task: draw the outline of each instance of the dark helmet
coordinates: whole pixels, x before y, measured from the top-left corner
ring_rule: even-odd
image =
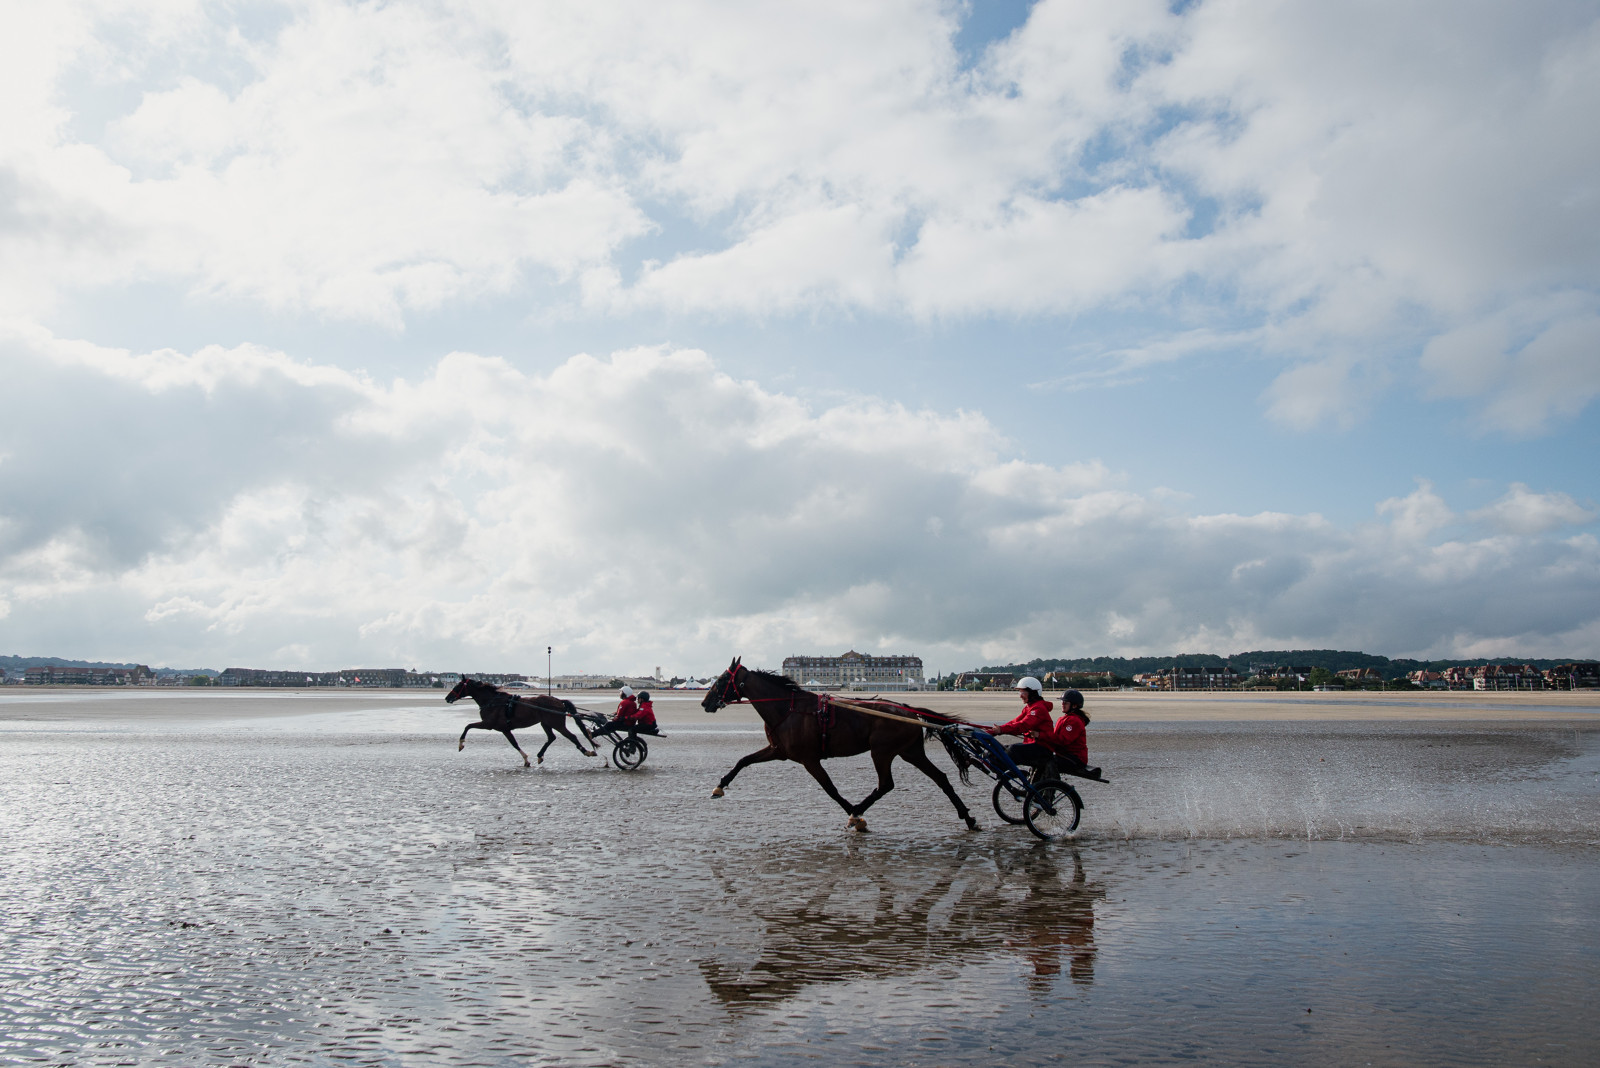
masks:
[[[646,691],[640,691],[637,695],[637,701],[650,701],[650,694]]]
[[[1082,708],[1084,704],[1084,698],[1080,691],[1074,690],[1067,690],[1062,695],[1062,701],[1065,708]]]

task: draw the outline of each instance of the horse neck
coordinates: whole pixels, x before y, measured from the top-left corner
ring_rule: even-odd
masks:
[[[481,688],[470,691],[469,696],[476,702],[482,714],[490,711],[493,707],[503,696],[499,690],[491,686],[485,685]]]
[[[752,677],[746,685],[748,699],[765,722],[775,724],[787,717],[798,702],[807,711],[814,710],[816,703],[816,696],[807,691],[796,691]]]

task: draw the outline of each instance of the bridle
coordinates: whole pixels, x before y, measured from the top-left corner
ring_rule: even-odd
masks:
[[[742,703],[746,700],[740,691],[737,679],[737,672],[743,667],[740,665],[728,670],[725,674],[725,683],[717,696],[719,703],[718,707],[724,707],[734,704]],[[732,699],[728,699],[731,693]]]

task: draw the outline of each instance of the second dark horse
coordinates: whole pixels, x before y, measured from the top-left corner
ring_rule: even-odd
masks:
[[[719,798],[741,770],[752,764],[783,759],[799,762],[847,814],[849,827],[865,832],[864,811],[895,787],[890,766],[897,756],[923,772],[943,790],[969,828],[977,830],[977,822],[942,771],[929,758],[924,749],[925,727],[904,720],[911,715],[921,717],[927,710],[868,700],[851,702],[875,708],[900,718],[890,719],[823,704],[816,695],[785,677],[744,668],[737,657],[710,688],[701,706],[709,713],[729,704],[748,701],[762,718],[769,745],[740,759],[712,792]],[[859,803],[852,805],[841,796],[822,764],[822,760],[870,752],[879,780],[877,788]],[[951,722],[950,716],[929,719],[930,725]]]
[[[548,695],[514,695],[485,682],[463,677],[444,699],[451,704],[463,697],[471,697],[479,707],[481,720],[465,725],[458,746],[458,752],[463,749],[467,733],[473,729],[498,730],[523,757],[525,767],[531,766],[527,756],[514,737],[511,731],[537,725],[543,728],[548,739],[537,755],[538,763],[543,762],[545,752],[553,742],[556,732],[566,737],[586,756],[592,757],[597,755],[592,748],[587,748],[566,728],[566,717],[577,709],[571,702]],[[593,744],[581,722],[577,720],[586,740]]]

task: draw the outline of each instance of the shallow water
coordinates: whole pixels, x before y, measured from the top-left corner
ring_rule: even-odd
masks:
[[[544,766],[525,771],[501,740],[478,734],[456,754],[460,716],[397,702],[378,719],[315,713],[195,724],[91,721],[9,724],[0,734],[0,1060],[44,1064],[595,1064],[1108,1062],[1594,1064],[1600,1056],[1592,993],[1600,976],[1600,737],[1592,728],[1296,724],[1118,725],[1094,733],[1094,754],[1115,783],[1084,786],[1088,807],[1078,843],[1044,844],[992,818],[980,783],[962,790],[986,829],[964,832],[940,793],[908,767],[861,837],[795,765],[749,768],[721,801],[706,796],[724,770],[762,740],[749,726],[670,728],[639,773],[616,772],[558,742]],[[830,764],[847,796],[871,788],[864,759]]]

